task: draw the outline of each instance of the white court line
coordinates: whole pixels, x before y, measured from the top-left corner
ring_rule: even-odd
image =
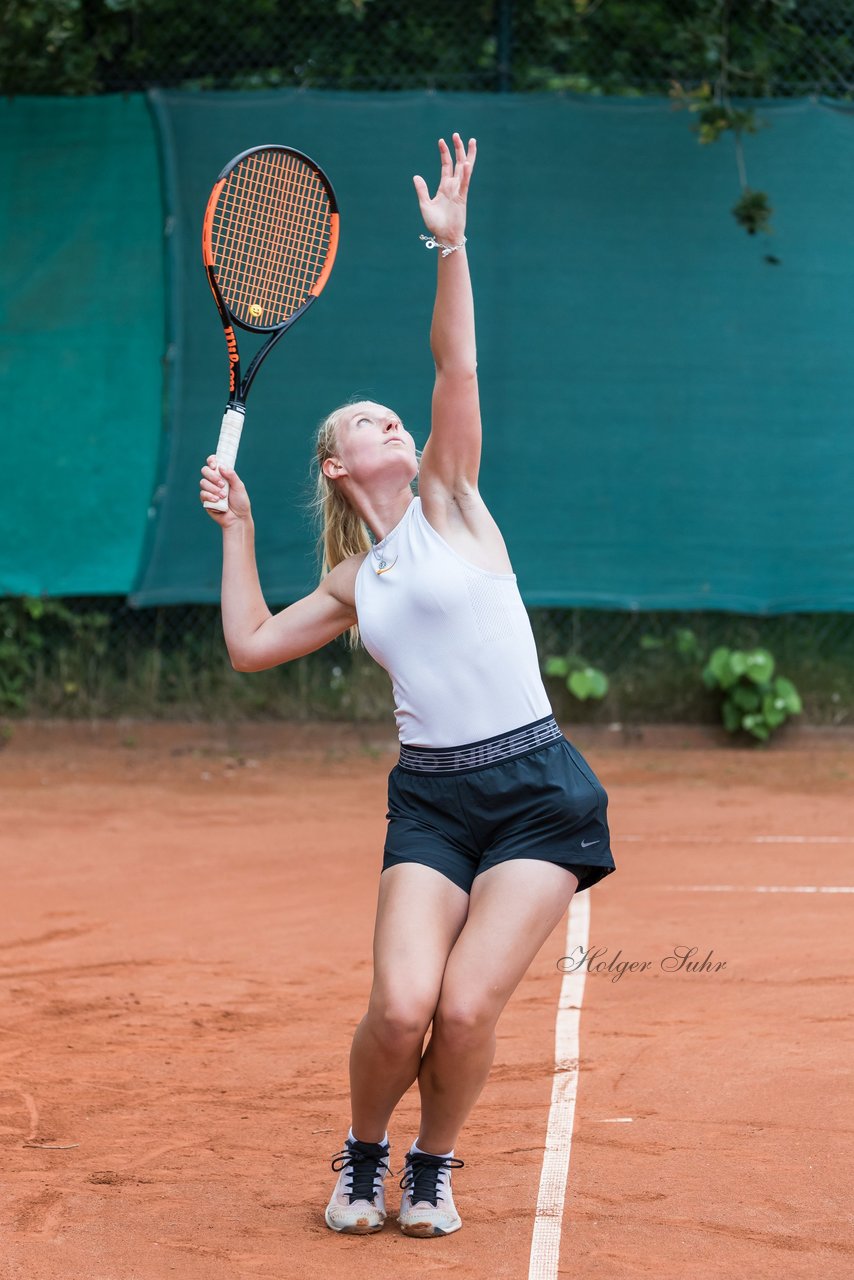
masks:
[[[802,893],[854,893],[854,886],[777,886],[711,885],[671,885],[664,888],[677,891],[726,892]]]
[[[556,1280],[559,1267],[562,1223],[569,1169],[578,1081],[579,1027],[586,972],[583,968],[564,972],[560,990],[555,1032],[555,1068],[543,1161],[531,1245],[528,1280]],[[580,897],[574,894],[570,906],[564,955],[573,954],[575,948],[587,949],[589,937],[590,905],[589,892]],[[771,892],[854,893],[854,886],[806,886],[670,885],[667,889],[709,892]],[[747,838],[754,843],[786,843],[791,842],[854,843],[850,837],[762,836]],[[687,837],[692,842],[715,843],[715,838]],[[619,839],[640,841],[657,837],[632,835]],[[609,1122],[631,1122],[631,1117],[621,1117]]]
[[[557,1280],[563,1212],[568,1175],[578,1081],[579,1027],[585,980],[584,966],[577,971],[564,973],[560,990],[555,1030],[555,1066],[544,1153],[531,1246],[528,1280]],[[588,947],[590,912],[588,890],[582,896],[574,895],[569,908],[565,954],[570,956],[579,945],[585,951]]]
[[[736,836],[695,836],[689,835],[681,837],[660,836],[655,833],[644,835],[635,834],[615,836],[612,831],[612,837],[616,840],[627,842],[649,841],[658,844],[668,843],[673,844],[705,843],[718,844],[724,837],[740,843],[777,844],[854,844],[854,836],[788,835],[764,835],[744,837]]]

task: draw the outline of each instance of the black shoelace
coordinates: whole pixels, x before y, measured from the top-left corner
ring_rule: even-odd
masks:
[[[405,1173],[399,1184],[403,1190],[410,1190],[413,1204],[424,1201],[436,1206],[438,1202],[438,1180],[442,1170],[447,1169],[464,1167],[464,1161],[455,1157],[447,1157],[409,1152],[405,1159]]]
[[[372,1201],[376,1193],[375,1184],[378,1174],[381,1181],[387,1167],[389,1148],[380,1144],[358,1142],[354,1144],[348,1143],[331,1161],[333,1170],[338,1171],[346,1168],[351,1170],[351,1187],[348,1193],[350,1204],[357,1200]]]

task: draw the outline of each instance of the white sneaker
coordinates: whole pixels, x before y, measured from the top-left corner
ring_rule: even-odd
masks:
[[[464,1167],[464,1163],[461,1159],[411,1152],[405,1156],[405,1173],[399,1184],[404,1192],[397,1221],[403,1234],[422,1238],[446,1235],[461,1228],[462,1223],[455,1206],[451,1190],[451,1169]]]
[[[325,1212],[325,1221],[330,1228],[340,1232],[364,1234],[380,1231],[384,1224],[386,1216],[383,1182],[389,1171],[389,1145],[352,1140],[348,1138],[343,1149],[332,1159],[331,1168],[340,1172],[337,1184]]]

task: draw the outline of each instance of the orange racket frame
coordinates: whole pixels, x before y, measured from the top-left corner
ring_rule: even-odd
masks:
[[[306,154],[280,144],[254,146],[232,158],[219,175],[206,206],[202,232],[202,255],[209,284],[223,325],[229,361],[229,399],[222,422],[216,453],[217,464],[233,468],[244,421],[246,397],[261,364],[288,328],[310,308],[325,287],[335,261],[339,234],[339,213],[334,190],[322,169]],[[251,361],[243,377],[235,327],[269,336]],[[227,495],[204,506],[220,512],[229,509]],[[309,217],[302,212],[307,204]]]

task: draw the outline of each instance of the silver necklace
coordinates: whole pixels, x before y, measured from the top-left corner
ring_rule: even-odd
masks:
[[[406,511],[396,526],[381,540],[372,546],[372,554],[377,562],[374,566],[375,573],[379,575],[392,569],[397,562],[399,555],[390,556],[389,551],[390,545],[397,536],[406,515]]]
[[[387,572],[396,564],[398,557],[397,553],[392,557],[389,550],[389,545],[394,539],[398,532],[397,528],[372,547],[372,555],[375,561],[374,567],[375,573],[380,574]]]
[[[397,562],[398,557],[396,554],[391,560],[388,556],[386,549],[378,551],[376,547],[372,547],[372,553],[377,562],[374,566],[375,574],[381,574],[390,570]]]

